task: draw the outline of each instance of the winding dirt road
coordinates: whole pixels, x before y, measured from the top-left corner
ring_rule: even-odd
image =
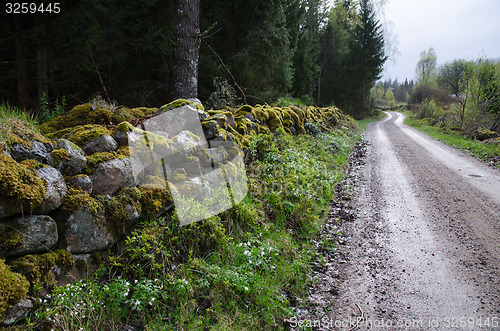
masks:
[[[489,167],[472,157],[432,139],[403,124],[404,114],[390,112],[385,119],[369,125],[365,138],[369,144],[365,158],[365,165],[360,167],[352,203],[358,216],[345,228],[347,262],[340,267],[343,281],[339,285],[333,314],[329,317],[336,329],[345,330],[444,330],[453,329],[476,330],[500,330],[500,170]]]

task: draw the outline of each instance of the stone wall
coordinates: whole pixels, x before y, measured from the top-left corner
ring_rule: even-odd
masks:
[[[327,130],[342,122],[352,126],[352,121],[335,108],[250,106],[205,111],[198,100],[177,100],[160,108],[108,109],[95,107],[89,104],[76,106],[66,114],[42,125],[43,136],[34,132],[10,138],[8,148],[0,152],[0,273],[0,290],[16,285],[18,289],[0,299],[0,320],[5,316],[5,325],[25,317],[24,312],[29,304],[24,297],[41,280],[46,287],[54,286],[68,270],[74,269],[76,262],[88,259],[91,253],[108,250],[119,241],[121,237],[141,219],[158,217],[173,210],[172,189],[177,189],[175,185],[157,185],[166,178],[148,173],[139,179],[134,174],[129,142],[133,134],[142,135],[145,121],[187,104],[197,111],[208,147],[195,149],[186,159],[186,165],[177,175],[186,183],[185,174],[190,171],[189,167],[200,168],[206,163],[226,162],[229,166],[237,151],[231,149],[223,150],[224,142],[234,142],[244,151],[248,145],[252,134],[272,134],[281,130],[290,134],[305,134],[309,124],[314,123],[315,128]],[[148,144],[180,151],[192,149],[200,137],[183,131],[173,136],[147,132]],[[193,195],[208,194],[201,191],[193,191]]]

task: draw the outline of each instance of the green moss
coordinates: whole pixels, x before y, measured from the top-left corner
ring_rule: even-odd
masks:
[[[17,230],[8,223],[3,223],[3,221],[0,225],[0,256],[3,256],[7,252],[12,249],[24,243],[24,234]]]
[[[66,128],[91,124],[110,125],[131,120],[135,118],[140,118],[157,110],[145,107],[129,109],[124,107],[115,109],[109,109],[99,106],[93,106],[90,104],[84,104],[76,106],[67,113],[41,125],[40,128],[44,133],[52,133]]]
[[[129,110],[134,114],[138,116],[135,117],[143,117],[143,116],[152,114],[157,111],[157,108],[139,107],[135,108]],[[142,113],[142,116],[138,115]]]
[[[259,107],[254,107],[252,110],[252,115],[262,123],[262,124],[267,122],[269,119],[269,115],[267,111],[261,106]]]
[[[62,270],[67,270],[74,266],[74,258],[67,250],[62,249],[57,251],[38,255],[27,255],[13,260],[10,264],[12,270],[21,274],[30,282],[31,286],[38,284],[42,281],[47,288],[52,288],[56,285],[56,281],[54,275],[51,271],[56,265]]]
[[[64,149],[56,149],[51,152],[52,157],[55,165],[58,166],[61,161],[70,159],[70,156],[68,151]]]
[[[83,169],[83,173],[88,175],[92,174],[99,164],[104,163],[110,161],[114,159],[122,159],[126,157],[126,156],[117,152],[113,151],[111,152],[101,152],[95,153],[89,156],[85,156],[87,160],[87,164],[85,168]]]
[[[111,131],[100,125],[84,125],[82,126],[77,126],[61,130],[47,135],[47,137],[54,138],[62,138],[67,139],[80,147],[82,147],[90,141],[103,135],[112,135]]]
[[[173,203],[172,195],[169,188],[165,189],[161,188],[151,187],[145,186],[140,187],[141,195],[140,201],[142,206],[142,211],[146,218],[151,219],[156,218],[158,214],[165,210],[166,207]]]
[[[235,119],[237,117],[241,117],[246,115],[250,113],[252,113],[252,107],[248,105],[244,105],[237,110],[234,115]]]
[[[112,133],[112,137],[115,138],[117,137],[117,132],[128,133],[128,132],[132,132],[135,128],[133,125],[126,121],[124,121],[117,125],[115,129],[114,129]]]
[[[31,211],[33,207],[37,206],[44,200],[46,193],[46,182],[37,175],[34,169],[31,169],[25,165],[18,163],[8,156],[3,153],[0,157],[0,199],[6,202],[6,209],[9,214],[19,213],[23,210]]]
[[[2,321],[5,315],[5,311],[25,297],[28,292],[29,288],[29,283],[24,276],[10,270],[9,266],[6,265],[4,260],[0,258],[0,321]]]
[[[103,207],[101,203],[92,197],[91,197],[89,193],[85,192],[79,187],[73,187],[68,189],[68,191],[65,197],[63,205],[62,204],[61,209],[66,215],[71,215],[82,207],[85,207],[96,216]]]
[[[106,199],[102,202],[104,207],[106,219],[106,226],[115,238],[120,238],[125,231],[130,216],[126,206],[128,206],[135,210],[140,215],[143,207],[139,201],[141,199],[142,195],[141,191],[136,188],[124,188],[114,196]]]
[[[278,109],[274,108],[267,109],[267,110],[269,118],[267,122],[268,127],[271,132],[275,132],[278,128],[283,127],[283,125],[279,108]]]
[[[37,161],[37,160],[32,159],[28,159],[20,162],[20,164],[24,165],[25,166],[29,169],[33,171],[36,171],[47,166],[47,165],[44,164]]]
[[[204,107],[197,103],[184,99],[177,99],[165,105],[160,108],[163,112],[180,107],[187,105],[189,105],[193,106],[198,109],[204,111]]]
[[[130,151],[129,146],[120,146],[118,150],[119,154],[123,155],[125,157],[130,157]]]

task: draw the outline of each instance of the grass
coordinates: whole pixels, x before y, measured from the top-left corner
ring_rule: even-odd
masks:
[[[374,115],[370,117],[364,118],[360,120],[357,120],[358,125],[360,130],[360,132],[364,132],[366,129],[369,123],[371,123],[379,120],[384,118],[386,116],[384,112],[380,111]]]
[[[248,168],[249,194],[242,202],[225,212],[206,220],[180,228],[176,216],[144,221],[139,227],[133,230],[117,249],[99,257],[101,267],[89,277],[74,284],[56,288],[52,293],[40,297],[36,312],[27,323],[30,330],[46,329],[83,330],[92,329],[123,330],[127,326],[147,330],[272,330],[284,330],[283,320],[294,316],[293,307],[306,302],[310,283],[310,263],[312,256],[312,239],[317,236],[334,192],[335,185],[341,180],[350,150],[359,137],[346,129],[338,129],[328,133],[292,136],[281,131],[274,135],[253,136],[249,149],[251,162]]]
[[[409,125],[426,134],[448,145],[467,152],[479,158],[490,162],[500,169],[500,144],[491,143],[487,143],[475,140],[465,138],[455,131],[438,126],[433,126],[428,124],[422,120],[415,119],[411,110],[402,112],[406,115],[405,124]]]
[[[38,127],[38,123],[35,117],[31,115],[27,112],[19,109],[19,108],[10,106],[8,103],[3,102],[0,105],[0,150],[4,149],[11,144],[19,142],[19,137],[23,139],[30,140],[37,134],[39,133]]]

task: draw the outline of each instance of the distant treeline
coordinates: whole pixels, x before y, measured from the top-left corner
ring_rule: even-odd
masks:
[[[370,90],[380,74],[386,59],[382,29],[370,0],[336,0],[328,9],[326,0],[207,0],[201,1],[185,0],[199,11],[199,60],[197,89],[199,99],[210,106],[243,103],[274,103],[278,97],[286,96],[300,98],[303,102],[321,105],[335,105],[354,115],[360,115],[368,109]],[[104,98],[129,106],[160,106],[173,98],[175,55],[179,44],[178,23],[186,13],[179,14],[178,7],[181,2],[153,0],[62,0],[59,12],[12,14],[2,11],[0,23],[0,98],[14,105],[31,109],[42,109],[40,99],[52,106],[64,96],[68,107],[84,102],[98,94]]]

